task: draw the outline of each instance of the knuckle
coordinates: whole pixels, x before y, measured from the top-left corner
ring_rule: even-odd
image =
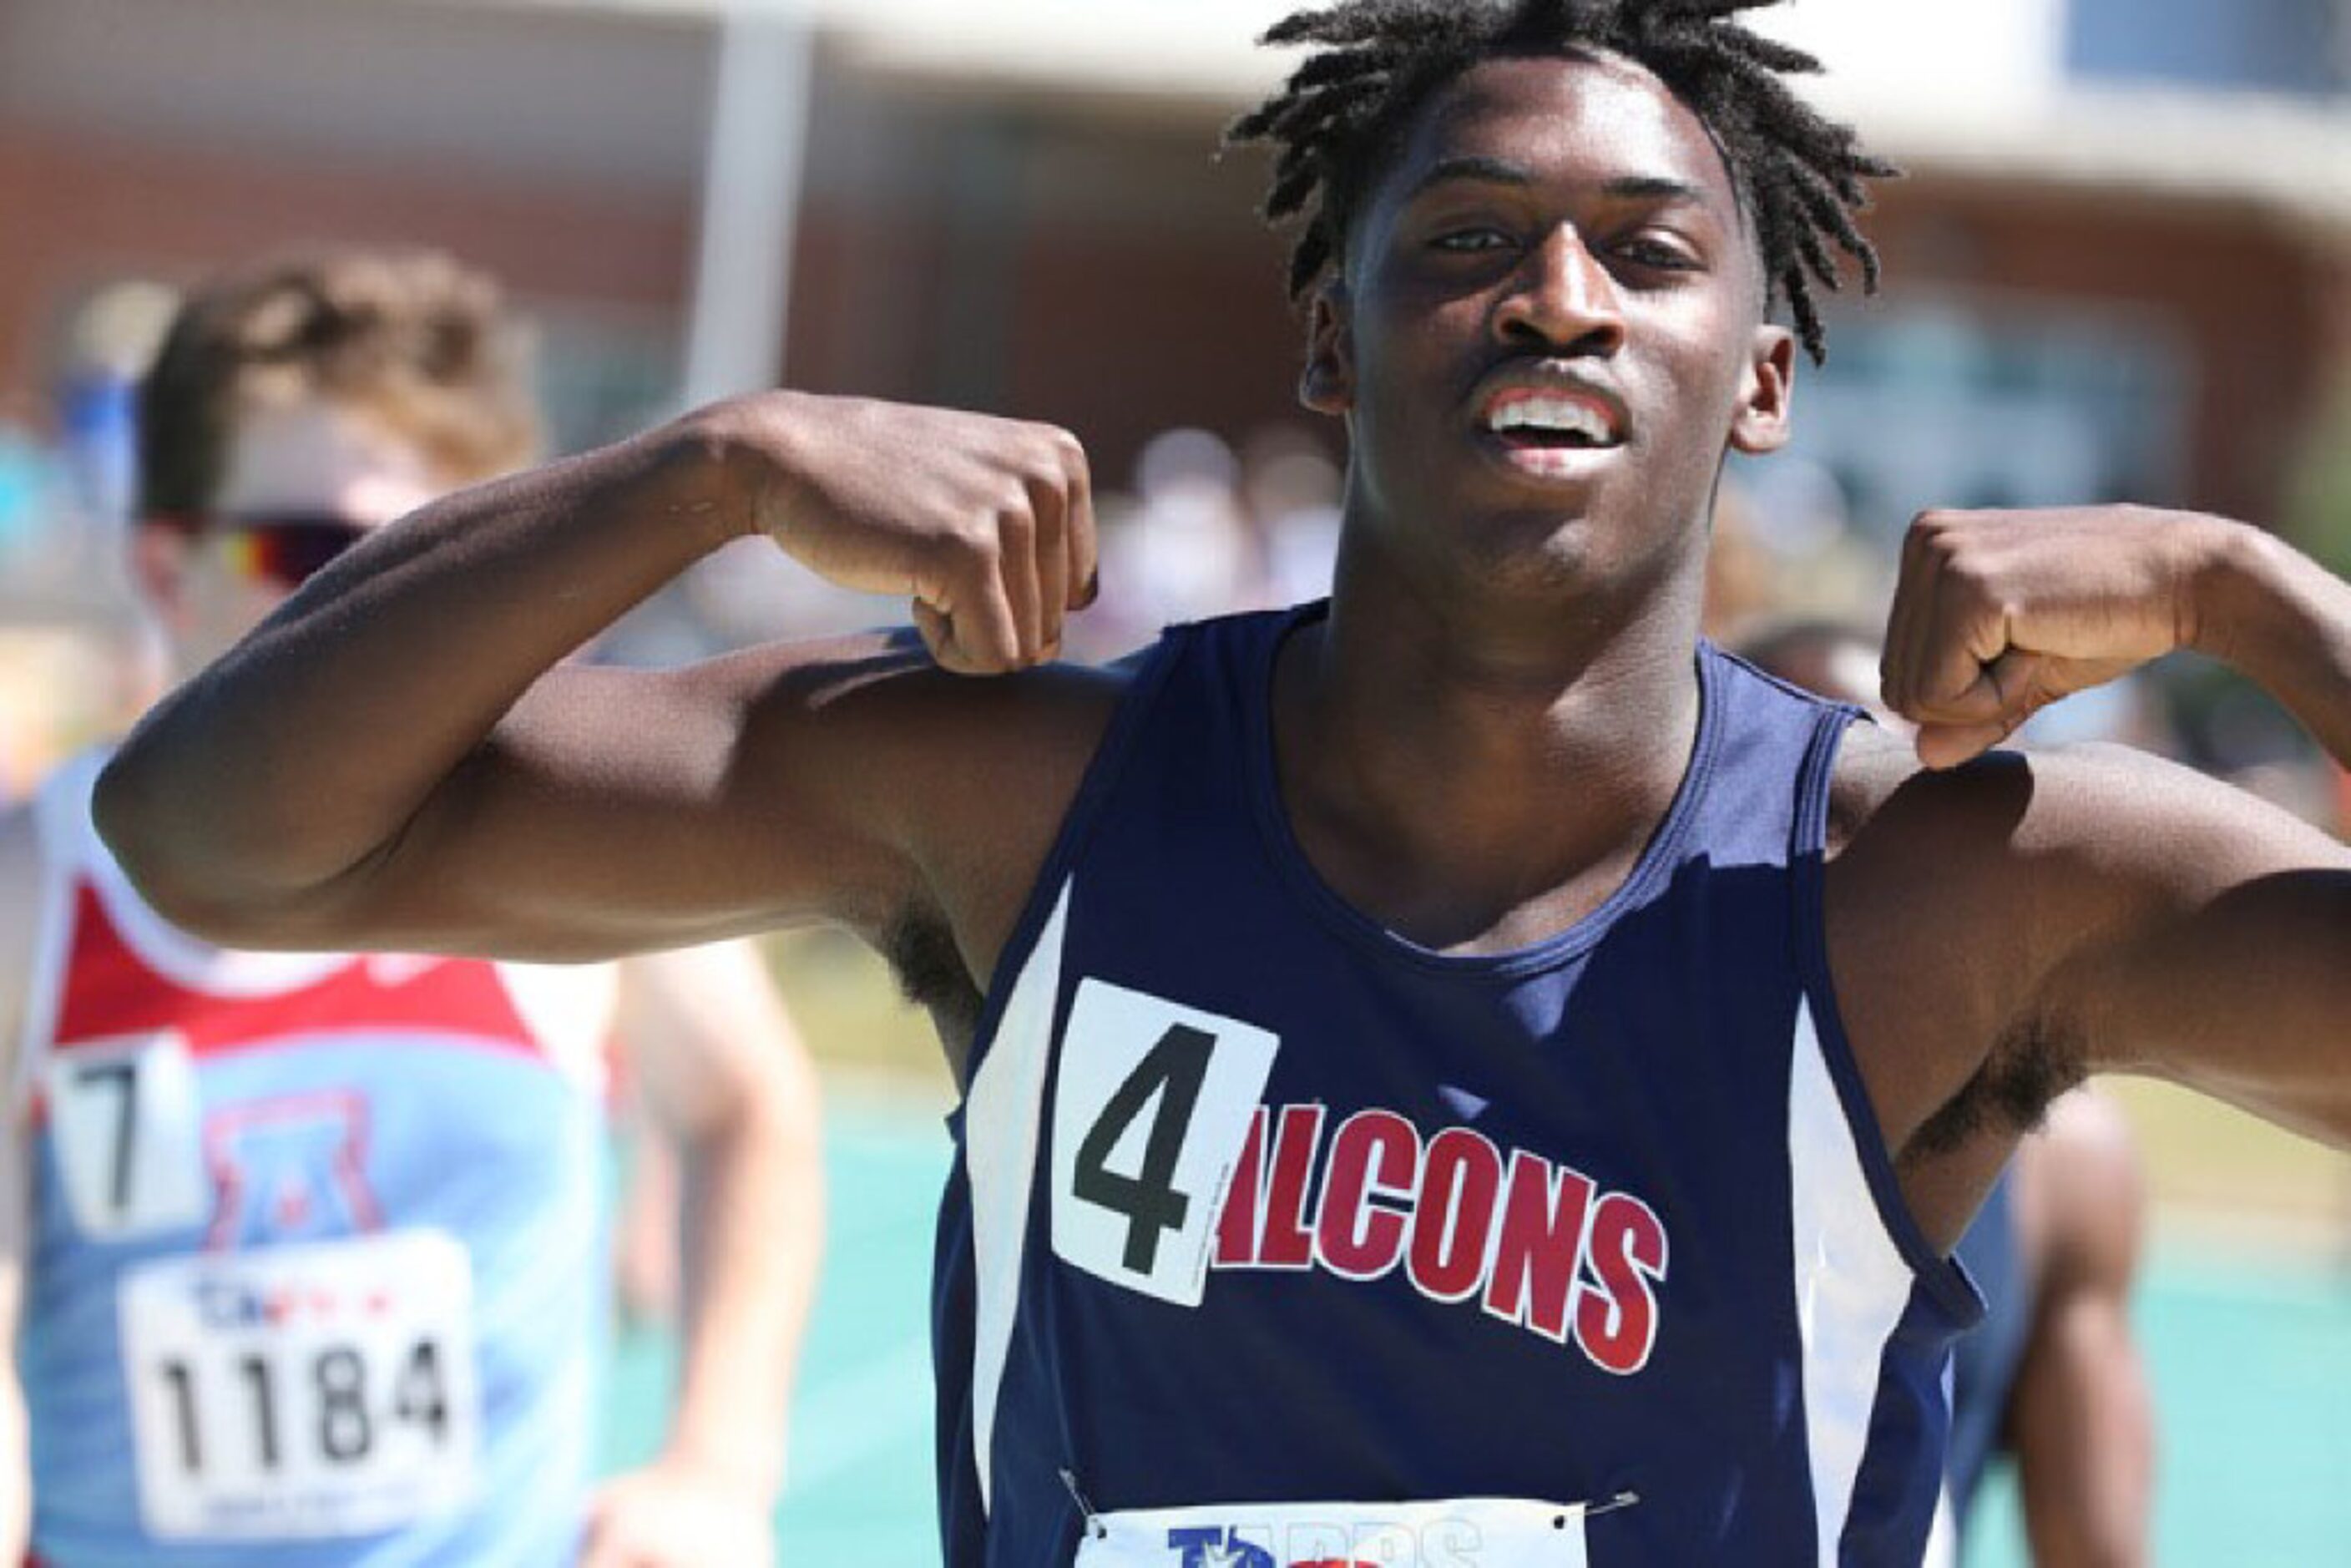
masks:
[[[1935,551],[1949,551],[1960,536],[1958,515],[1944,509],[1932,508],[1916,514],[1907,531],[1906,542],[1914,547]]]
[[[966,567],[992,568],[1001,557],[1001,544],[995,518],[991,517],[983,522],[975,522],[959,528],[950,536],[949,549],[956,560]]]

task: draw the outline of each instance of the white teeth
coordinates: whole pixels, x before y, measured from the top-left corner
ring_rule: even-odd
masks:
[[[1528,428],[1565,434],[1582,436],[1597,444],[1612,440],[1606,418],[1598,411],[1581,400],[1532,397],[1515,399],[1489,414],[1489,427],[1498,432],[1517,428]]]

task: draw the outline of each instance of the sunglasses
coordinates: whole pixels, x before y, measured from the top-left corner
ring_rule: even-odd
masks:
[[[204,534],[221,540],[224,554],[232,570],[250,580],[265,580],[291,591],[370,533],[367,528],[330,514],[232,515],[204,519]]]

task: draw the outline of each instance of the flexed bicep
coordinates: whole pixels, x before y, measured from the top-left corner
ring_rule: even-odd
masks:
[[[2083,1044],[2090,1069],[2141,1071],[2199,1088],[2306,1135],[2351,1147],[2351,1047],[2345,1044],[2342,1021],[2351,1015],[2351,852],[2326,834],[2244,791],[2144,755],[2103,747],[2035,759],[2040,786],[2023,846],[2057,951],[2052,954],[2036,1005]]]

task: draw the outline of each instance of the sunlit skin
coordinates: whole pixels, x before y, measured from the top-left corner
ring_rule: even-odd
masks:
[[[1694,649],[1714,490],[1727,450],[1766,452],[1783,444],[1794,346],[1789,332],[1765,321],[1761,265],[1722,157],[1697,118],[1637,66],[1601,58],[1490,61],[1463,75],[1426,105],[1357,217],[1340,274],[1315,297],[1303,399],[1348,423],[1351,455],[1335,613],[1288,652],[1278,694],[1283,776],[1302,841],[1343,894],[1433,946],[1511,947],[1571,920],[1618,882],[1680,779],[1697,721]],[[1497,402],[1533,391],[1582,401],[1608,433],[1587,449],[1531,451],[1487,428]],[[1552,804],[1569,788],[1590,808],[1569,818]]]
[[[1416,119],[1401,153],[1357,216],[1342,275],[1318,295],[1303,392],[1311,406],[1346,417],[1351,436],[1345,562],[1370,552],[1393,559],[1424,598],[1475,601],[1478,623],[1520,613],[1555,623],[1562,603],[1620,598],[1644,604],[1697,570],[1724,452],[1772,450],[1783,443],[1792,342],[1786,329],[1764,323],[1761,269],[1724,162],[1698,120],[1638,67],[1607,58],[1575,64],[1545,59],[1489,62],[1444,89]],[[1578,454],[1556,475],[1533,471],[1481,426],[1483,405],[1499,388],[1530,383],[1579,390],[1610,406],[1620,444]]]

